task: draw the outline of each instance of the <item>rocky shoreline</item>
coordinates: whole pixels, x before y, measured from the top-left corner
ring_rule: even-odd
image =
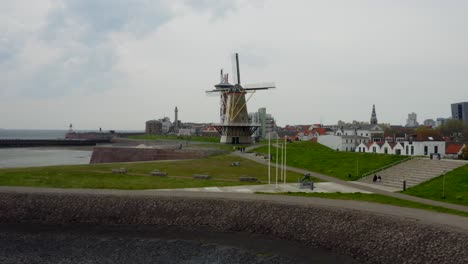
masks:
[[[292,241],[309,248],[329,250],[334,254],[350,256],[359,263],[468,263],[468,235],[466,231],[439,225],[433,225],[410,219],[356,210],[306,205],[294,205],[273,201],[220,199],[212,198],[169,196],[131,196],[94,194],[40,193],[0,193],[0,223],[63,225],[85,224],[90,225],[149,225],[192,228],[203,227],[218,232],[244,232],[264,235],[283,240]]]

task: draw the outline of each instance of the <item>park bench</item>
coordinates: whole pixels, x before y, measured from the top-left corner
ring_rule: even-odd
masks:
[[[154,176],[159,176],[163,177],[168,175],[168,174],[167,172],[163,172],[158,170],[153,170],[155,171],[151,172],[151,175]]]
[[[193,174],[193,178],[196,179],[210,179],[211,177],[211,176],[204,174]]]
[[[257,178],[256,177],[242,176],[240,178],[239,176],[239,181],[253,182],[257,182]]]
[[[127,172],[128,171],[124,168],[121,168],[117,169],[112,169],[112,173],[121,174],[126,174]]]

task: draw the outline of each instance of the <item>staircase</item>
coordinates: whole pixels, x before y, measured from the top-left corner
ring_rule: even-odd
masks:
[[[468,164],[468,162],[459,160],[433,160],[426,158],[415,158],[368,175],[358,180],[359,182],[376,184],[401,189],[403,188],[403,181],[406,180],[406,187],[409,188],[436,177],[462,166]],[[382,179],[381,182],[373,182],[373,175],[380,175]]]

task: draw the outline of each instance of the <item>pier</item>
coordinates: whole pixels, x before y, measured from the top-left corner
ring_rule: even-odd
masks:
[[[59,139],[0,139],[0,148],[23,147],[33,147],[56,146],[94,146],[99,143],[109,143],[112,141],[109,139],[99,139],[81,140]]]

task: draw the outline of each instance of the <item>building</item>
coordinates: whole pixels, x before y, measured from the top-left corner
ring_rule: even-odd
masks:
[[[436,126],[438,127],[444,125],[445,125],[445,123],[451,118],[442,118],[440,117],[436,119]]]
[[[262,138],[266,138],[269,133],[275,131],[276,124],[274,119],[271,114],[267,114],[266,109],[267,108],[259,108],[257,112],[249,113],[249,118],[252,123],[255,123],[260,125],[258,129],[254,132],[253,137]]]
[[[465,121],[463,122],[468,123],[468,102],[462,102],[460,103],[456,103],[451,105],[452,117],[452,119]]]
[[[145,133],[148,134],[162,134],[162,122],[158,120],[148,120],[150,121],[146,121],[145,129]]]
[[[375,109],[375,105],[373,105],[372,113],[371,115],[370,124],[373,125],[377,125],[378,123],[378,122]]]
[[[436,122],[432,119],[426,119],[427,120],[424,120],[423,124],[425,125],[423,126],[430,127],[436,127]]]
[[[411,137],[403,142],[392,143],[384,142],[371,142],[367,144],[367,145],[363,143],[359,144],[355,150],[357,152],[362,152],[384,154],[389,154],[411,156],[430,156],[436,154],[440,154],[443,158],[446,154],[446,143],[441,137],[435,136],[420,135],[416,135]]]
[[[446,150],[446,156],[449,158],[458,159],[462,154],[463,150],[466,145],[461,143],[447,143]]]
[[[406,123],[406,127],[418,127],[419,125],[419,123],[417,121],[417,114],[413,112],[413,113],[408,114],[407,122]]]
[[[337,128],[333,136],[326,132],[322,135],[318,136],[317,142],[326,146],[333,149],[341,151],[357,151],[360,144],[367,144],[370,142],[384,142],[384,129],[376,123],[378,122],[375,109],[375,105],[373,105],[370,122],[372,124],[365,123],[363,122],[353,121],[353,124],[348,124]]]

